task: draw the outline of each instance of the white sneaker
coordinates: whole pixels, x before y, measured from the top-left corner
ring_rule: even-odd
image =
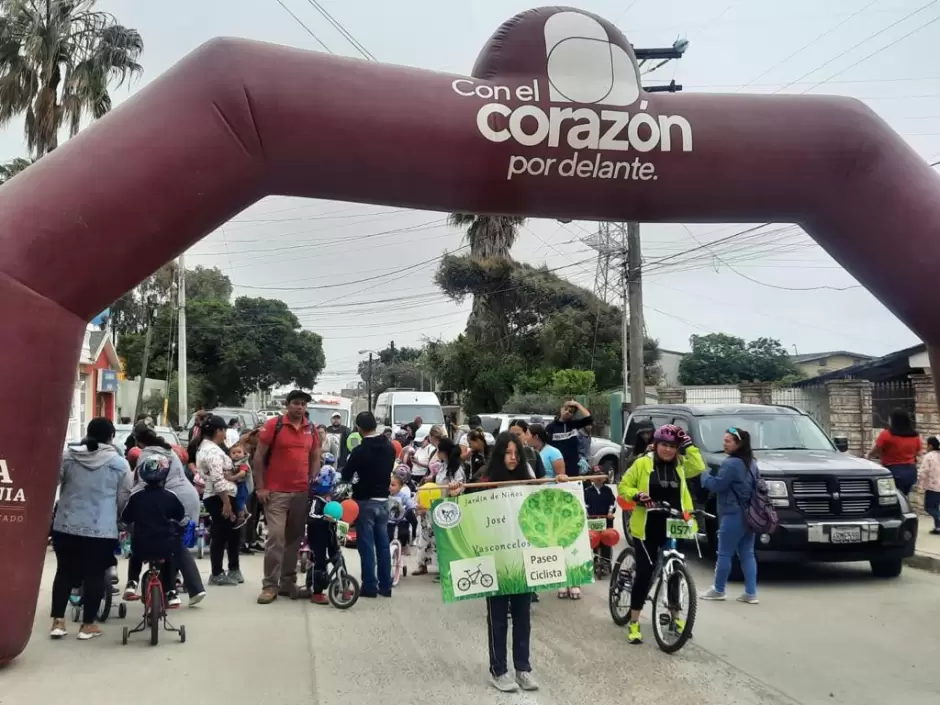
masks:
[[[726,598],[726,594],[722,592],[719,592],[712,587],[707,591],[699,595],[699,599],[710,601],[724,601]]]
[[[532,675],[531,671],[517,671],[515,675],[515,681],[523,691],[534,691],[539,689],[539,685]]]
[[[138,592],[138,583],[135,581],[128,581],[123,594],[125,601],[131,601],[139,599]]]
[[[518,685],[511,675],[507,672],[500,676],[495,676],[491,675],[490,681],[494,687],[502,692],[514,692],[518,690]]]
[[[176,592],[168,592],[167,595],[167,607],[171,609],[177,608],[181,606],[182,602],[179,596]]]
[[[748,604],[756,605],[759,604],[759,600],[756,595],[751,595],[744,593],[735,599],[736,601]]]
[[[207,593],[204,590],[190,597],[188,602],[188,606],[192,607],[199,604],[205,597]]]
[[[90,640],[103,635],[103,632],[99,629],[89,630],[81,629],[77,635],[78,640]]]
[[[64,621],[60,622],[54,622],[49,634],[50,638],[55,639],[60,639],[64,637],[68,634]]]

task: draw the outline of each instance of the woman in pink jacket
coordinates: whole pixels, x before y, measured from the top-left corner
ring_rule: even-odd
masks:
[[[918,472],[918,483],[925,492],[925,510],[934,520],[934,528],[930,533],[935,535],[940,534],[940,440],[936,437],[932,436],[927,439],[928,451],[922,459]]]

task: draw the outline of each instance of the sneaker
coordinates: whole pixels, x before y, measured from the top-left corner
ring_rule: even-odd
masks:
[[[631,621],[628,625],[628,630],[627,639],[630,644],[642,644],[642,635],[639,623],[635,621]]]
[[[251,516],[250,514],[247,514],[242,517],[236,518],[233,528],[234,530],[238,530],[245,526]]]
[[[532,604],[541,602],[540,601],[539,595],[536,593],[532,593],[531,600]]]
[[[676,617],[672,622],[670,628],[675,634],[680,635],[684,632],[686,625],[686,620]]]
[[[498,676],[491,675],[490,681],[493,686],[502,692],[514,692],[518,690],[519,686],[510,674],[508,672]]]
[[[756,595],[751,595],[744,593],[735,599],[736,601],[748,604],[752,604],[755,605],[760,603]]]
[[[181,599],[176,591],[171,591],[166,594],[167,600],[167,609],[175,609],[180,607],[182,603]]]
[[[940,535],[940,528],[933,528],[929,533],[933,535]]]
[[[325,594],[321,593],[313,593],[310,598],[310,602],[314,604],[326,605],[329,604],[329,600]]]
[[[211,575],[208,581],[210,585],[219,586],[234,586],[238,585],[237,581],[232,578],[226,573],[222,573],[218,575]]]
[[[233,579],[239,584],[244,584],[245,580],[239,568],[233,570],[229,570],[227,574],[229,578]]]
[[[392,590],[384,591],[380,590],[379,593],[380,597],[391,598],[392,596]]]
[[[58,619],[53,621],[53,624],[49,634],[50,638],[55,639],[60,639],[68,635],[67,634],[66,623],[64,619]]]
[[[138,590],[138,582],[131,580],[129,580],[125,588],[123,596],[125,601],[135,601],[139,599]]]
[[[77,635],[78,640],[90,640],[103,635],[103,633],[97,625],[94,624],[90,625],[82,625]]]
[[[205,597],[207,593],[204,589],[203,591],[189,597],[188,606],[193,607],[199,604]]]
[[[250,545],[244,544],[240,549],[240,553],[244,555],[254,555],[255,551]]]
[[[523,691],[534,691],[539,689],[539,685],[532,675],[530,671],[517,671],[515,675],[515,681]]]
[[[724,601],[726,598],[726,593],[718,591],[711,587],[708,591],[699,595],[699,599],[710,601]]]

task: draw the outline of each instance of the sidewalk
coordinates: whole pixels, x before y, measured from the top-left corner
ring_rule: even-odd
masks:
[[[915,555],[906,561],[909,566],[940,573],[940,535],[931,535],[930,532],[933,528],[934,523],[932,518],[926,515],[920,515],[918,535]]]

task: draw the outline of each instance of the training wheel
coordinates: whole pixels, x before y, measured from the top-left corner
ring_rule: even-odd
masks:
[[[407,566],[402,566],[402,576],[405,577],[406,577],[408,573],[408,569]]]
[[[81,606],[77,605],[72,605],[72,620],[77,623],[80,620],[82,611]]]
[[[122,644],[127,646],[130,632],[129,628],[125,626],[123,629],[122,638]]]
[[[118,615],[120,619],[124,619],[127,614],[127,605],[123,602],[119,604],[118,611]]]
[[[184,625],[179,626],[179,635],[181,643],[185,643],[186,641],[186,630]]]

